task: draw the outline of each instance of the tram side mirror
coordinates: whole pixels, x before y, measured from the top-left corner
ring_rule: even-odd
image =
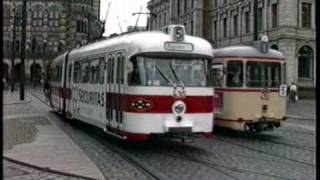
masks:
[[[128,74],[133,72],[133,64],[130,60],[129,62],[128,60],[126,68],[127,70],[127,72]]]

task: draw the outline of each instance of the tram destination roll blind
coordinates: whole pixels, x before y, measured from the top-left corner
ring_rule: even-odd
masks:
[[[164,48],[169,51],[192,51],[193,49],[193,45],[189,43],[183,43],[169,42],[165,42],[164,44]]]

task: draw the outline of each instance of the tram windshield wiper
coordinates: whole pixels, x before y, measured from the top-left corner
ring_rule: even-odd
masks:
[[[176,84],[172,82],[172,80],[159,68],[161,67],[158,67],[157,65],[155,66],[157,70],[164,79],[168,82],[169,82],[169,84],[173,86],[175,89],[176,85]]]
[[[172,65],[173,64],[169,64],[169,66],[172,72],[176,79],[177,81],[178,79],[179,83],[182,87],[183,88],[184,88],[184,84],[181,79],[177,74]]]

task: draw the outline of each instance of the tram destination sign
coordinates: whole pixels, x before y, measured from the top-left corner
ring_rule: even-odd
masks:
[[[189,43],[185,43],[169,42],[165,42],[164,44],[164,48],[169,51],[192,51],[193,49],[193,44]]]

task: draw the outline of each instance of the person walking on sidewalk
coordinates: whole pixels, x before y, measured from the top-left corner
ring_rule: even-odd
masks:
[[[296,103],[296,102],[298,99],[297,91],[297,87],[294,82],[292,82],[289,88],[289,99],[295,103]]]
[[[49,101],[51,104],[50,97],[50,91],[49,93],[50,89],[50,85],[48,80],[46,79],[44,83],[43,89],[45,97],[46,97],[46,101]]]

